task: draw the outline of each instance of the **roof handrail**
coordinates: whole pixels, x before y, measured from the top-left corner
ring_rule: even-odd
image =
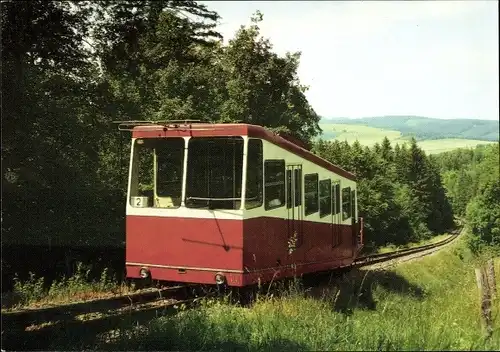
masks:
[[[111,122],[118,125],[118,131],[131,131],[134,127],[144,125],[162,125],[166,127],[173,125],[180,125],[178,124],[189,125],[195,123],[203,123],[200,119],[185,119],[181,120],[160,120],[156,121],[146,120],[140,120],[118,121],[113,121]]]
[[[118,131],[130,131],[134,130],[134,127],[147,125],[151,126],[155,125],[164,126],[164,128],[187,128],[190,130],[213,130],[217,127],[207,127],[203,125],[222,125],[226,123],[221,123],[191,119],[185,119],[183,120],[160,120],[156,121],[142,120],[118,121],[113,121],[111,122],[118,125]],[[243,122],[240,120],[228,122],[231,124],[237,124]]]

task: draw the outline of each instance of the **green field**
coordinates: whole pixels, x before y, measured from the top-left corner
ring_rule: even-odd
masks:
[[[322,138],[326,140],[337,140],[342,141],[346,140],[350,144],[357,140],[363,145],[372,146],[377,142],[380,143],[386,135],[393,145],[397,143],[402,144],[408,141],[408,137],[403,137],[401,132],[392,130],[353,124],[320,123],[323,133]],[[458,148],[472,148],[480,144],[488,144],[496,142],[469,139],[449,138],[444,139],[424,140],[418,142],[419,146],[428,154],[434,154],[449,151]]]
[[[478,145],[483,144],[487,144],[496,143],[496,142],[476,140],[466,139],[455,139],[449,138],[451,139],[426,140],[417,142],[420,146],[426,153],[431,154],[435,154],[444,152],[452,150],[458,148],[473,148]]]

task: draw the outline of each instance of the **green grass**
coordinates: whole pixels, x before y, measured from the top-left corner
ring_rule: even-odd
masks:
[[[428,154],[435,154],[450,151],[454,149],[461,148],[474,148],[478,145],[483,144],[490,144],[498,142],[476,140],[468,139],[439,139],[437,140],[427,140],[418,142],[419,146]]]
[[[130,350],[300,350],[497,350],[500,346],[500,332],[498,328],[498,314],[500,307],[497,299],[494,304],[495,330],[491,339],[486,340],[481,327],[479,298],[475,281],[474,268],[478,262],[465,247],[463,239],[436,254],[414,261],[402,264],[390,271],[354,271],[334,284],[306,291],[296,286],[280,297],[267,297],[259,299],[251,308],[236,306],[220,300],[206,301],[202,307],[183,311],[176,315],[155,319],[145,326],[136,326],[114,331],[114,338],[98,343],[93,348],[111,350],[125,349]]]
[[[397,143],[401,145],[409,140],[402,136],[401,132],[393,130],[371,127],[362,125],[348,124],[320,123],[323,133],[324,140],[333,140],[346,141],[350,144],[357,140],[363,145],[372,146],[377,142],[380,144],[386,135],[393,145]],[[474,148],[476,145],[483,144],[497,143],[496,142],[466,139],[458,139],[450,138],[448,139],[424,140],[417,143],[427,154],[434,154],[449,151],[458,148]]]
[[[357,140],[363,145],[372,145],[377,142],[380,143],[386,135],[390,141],[401,139],[401,132],[397,131],[378,128],[360,125],[323,123],[319,123],[323,131],[323,138],[327,140],[336,139],[340,141],[346,141],[351,144]]]
[[[2,294],[2,311],[30,308],[38,308],[69,303],[73,303],[107,297],[124,294],[132,291],[136,288],[119,282],[110,276],[106,269],[103,271],[99,280],[89,280],[90,269],[78,262],[76,272],[69,278],[64,277],[53,281],[48,288],[43,277],[38,278],[31,272],[29,280],[21,281],[15,278],[13,291]]]

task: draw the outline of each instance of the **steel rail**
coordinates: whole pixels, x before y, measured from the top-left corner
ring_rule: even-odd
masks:
[[[11,329],[17,329],[50,321],[65,321],[73,319],[74,317],[82,314],[99,313],[105,311],[116,310],[125,307],[140,303],[152,302],[168,298],[176,298],[184,294],[185,291],[194,285],[181,285],[154,290],[145,290],[129,294],[86,301],[41,308],[16,310],[10,311],[1,311],[2,326]]]
[[[421,252],[426,250],[443,246],[451,242],[456,239],[463,229],[463,227],[460,227],[452,232],[450,236],[443,240],[435,243],[430,244],[407,249],[404,249],[393,251],[386,253],[375,254],[359,257],[355,260],[351,267],[356,268],[378,263],[394,259],[412,254]]]

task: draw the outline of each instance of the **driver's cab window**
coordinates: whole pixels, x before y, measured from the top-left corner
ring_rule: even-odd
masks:
[[[132,176],[130,182],[130,204],[135,207],[147,207],[170,208],[179,207],[181,203],[182,183],[184,151],[184,138],[151,138],[149,139],[139,139],[135,140],[132,164]]]
[[[184,155],[184,139],[180,138],[169,138],[163,143],[155,147],[154,159],[155,173],[155,193],[154,198],[156,207],[165,208],[179,207],[181,204]]]

